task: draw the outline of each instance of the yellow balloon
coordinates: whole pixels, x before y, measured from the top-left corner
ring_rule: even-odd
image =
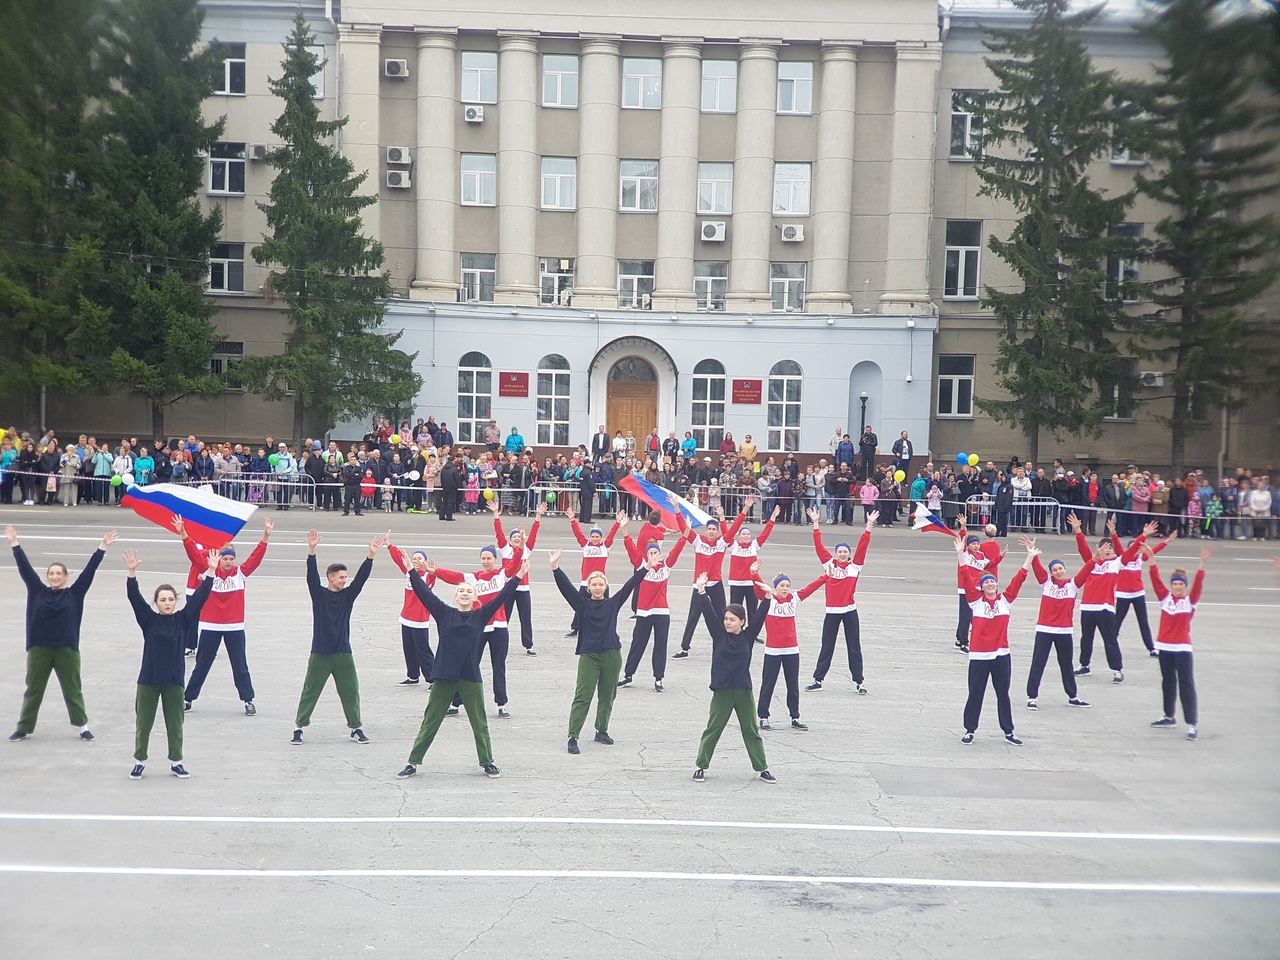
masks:
[[[975,454],[970,454],[968,458],[968,464],[971,466],[976,466],[980,461],[979,455]]]
[[[484,499],[489,500],[493,500],[495,497],[495,492],[491,489],[485,489],[483,492]]]
[[[390,442],[393,444],[398,444],[401,442],[401,438],[398,433],[394,434],[390,437]]]
[[[901,470],[897,470],[894,474],[894,480],[897,482],[902,482],[906,477],[905,471]]]

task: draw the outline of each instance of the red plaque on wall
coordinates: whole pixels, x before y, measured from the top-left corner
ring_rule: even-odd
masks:
[[[762,404],[762,380],[742,380],[734,379],[732,383],[732,403],[737,404]]]
[[[499,376],[499,397],[512,397],[527,398],[529,394],[529,373],[501,372]]]

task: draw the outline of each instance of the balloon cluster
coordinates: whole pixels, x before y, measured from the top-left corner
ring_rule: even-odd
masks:
[[[960,465],[977,466],[981,458],[976,454],[970,454],[963,452],[959,452],[956,457],[956,463]]]

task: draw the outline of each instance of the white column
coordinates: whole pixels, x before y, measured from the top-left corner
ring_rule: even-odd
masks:
[[[885,291],[880,298],[882,312],[890,314],[931,314],[934,309],[928,293],[928,264],[935,140],[937,127],[935,109],[937,80],[941,57],[941,44],[933,43],[916,46],[898,46],[896,66],[891,173],[885,277]]]
[[[693,295],[693,261],[695,257],[697,179],[701,96],[701,67],[700,48],[695,40],[684,38],[664,38],[659,184],[658,251],[655,266],[654,310],[694,310],[697,303]]]
[[[497,171],[497,190],[499,235],[495,302],[535,305],[538,301],[538,263],[536,251],[536,221],[540,198],[540,173],[537,146],[537,123],[539,104],[539,74],[537,34],[532,32],[509,32],[499,31],[499,115]]]
[[[458,157],[455,145],[455,127],[460,109],[458,92],[459,78],[456,33],[451,31],[422,31],[417,36],[417,140],[413,176],[416,198],[417,253],[414,279],[410,291],[411,298],[438,301],[455,301],[460,282],[460,263],[455,246],[455,227],[459,193]]]
[[[619,129],[621,84],[618,40],[610,37],[590,37],[583,40],[580,52],[580,81],[577,240],[574,292],[574,307],[617,307],[617,272],[616,249],[619,190],[618,133]]]
[[[771,308],[769,277],[777,86],[777,42],[744,40],[739,57],[737,131],[735,151],[732,227],[732,257],[729,280],[729,310],[736,312],[768,312]]]
[[[848,284],[853,186],[853,160],[855,109],[856,49],[847,43],[823,46],[817,157],[814,170],[812,231],[813,235],[812,273],[806,291],[806,311],[849,313],[853,310]]]
[[[338,55],[341,69],[333,71],[333,75],[343,77],[338,115],[350,118],[342,133],[342,152],[352,163],[356,173],[367,172],[367,178],[358,193],[377,198],[381,190],[384,166],[381,158],[379,107],[382,66],[380,62],[380,30],[375,27],[339,28]],[[380,204],[375,203],[365,208],[361,213],[365,234],[381,241]]]

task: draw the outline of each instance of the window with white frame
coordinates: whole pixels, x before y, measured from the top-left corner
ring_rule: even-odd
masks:
[[[1111,161],[1112,165],[1133,165],[1135,166],[1144,165],[1146,162],[1144,153],[1115,143],[1112,148]]]
[[[218,95],[246,95],[246,43],[215,43],[214,48],[223,59],[220,86],[212,92]]]
[[[468,205],[495,206],[496,202],[496,156],[491,154],[465,154],[461,154],[461,204]]]
[[[936,409],[938,417],[965,418],[972,418],[975,364],[976,358],[972,355],[939,355],[938,360],[937,405]]]
[[[953,90],[952,97],[950,139],[949,155],[950,159],[971,160],[981,158],[982,152],[983,120],[981,116],[972,112],[977,99],[983,95],[984,91],[964,90]]]
[[[620,260],[618,264],[618,300],[620,308],[650,309],[654,280],[654,261],[648,260],[642,261]]]
[[[622,107],[630,109],[661,109],[661,99],[662,60],[658,59],[636,58],[623,58],[623,72]]]
[[[718,360],[705,359],[694,366],[692,382],[691,427],[699,449],[717,450],[724,438],[726,386],[725,368]]]
[[[213,354],[209,366],[209,372],[216,376],[225,376],[236,362],[244,357],[244,342],[228,341],[222,341],[214,345]]]
[[[947,220],[945,231],[944,299],[977,299],[979,288],[979,261],[981,242],[982,220]]]
[[[1106,406],[1105,419],[1112,420],[1132,420],[1136,409],[1135,393],[1138,385],[1138,360],[1134,358],[1120,358],[1113,378],[1104,379],[1099,384],[1101,396]]]
[[[772,311],[777,312],[804,312],[805,285],[807,272],[807,264],[802,262],[776,262],[770,264],[770,286],[772,302]]]
[[[1139,302],[1139,292],[1135,286],[1139,281],[1139,266],[1137,258],[1137,241],[1142,237],[1142,224],[1118,224],[1109,228],[1108,236],[1122,240],[1122,249],[1108,256],[1107,261],[1106,298],[1110,300],[1119,300],[1126,303]]]
[[[733,163],[699,163],[698,168],[697,214],[730,214],[732,210]]]
[[[572,299],[575,260],[571,258],[541,258],[540,263],[540,303],[548,305],[570,306]]]
[[[492,364],[487,356],[479,352],[468,352],[460,358],[458,366],[457,391],[457,412],[455,426],[455,439],[457,443],[482,442],[484,429],[491,418],[492,390]]]
[[[536,444],[543,445],[569,446],[570,365],[563,356],[553,354],[544,357],[539,361],[536,376],[537,381],[536,396]]]
[[[552,157],[542,157],[541,162],[541,205],[543,209],[556,210],[576,210],[576,158]]]
[[[694,261],[694,289],[696,300],[696,310],[701,311],[724,311],[726,307],[728,262]]]
[[[461,55],[461,99],[463,103],[493,104],[497,103],[497,84],[498,56],[495,52],[463,51]]]
[[[460,302],[493,302],[496,282],[496,254],[462,253],[461,258],[461,286],[459,297]]]
[[[220,243],[215,245],[210,260],[208,291],[212,293],[227,292],[244,292],[244,243]]]
[[[579,58],[573,55],[556,55],[548,54],[543,56],[543,107],[576,108],[578,103]]]
[[[812,110],[813,80],[813,62],[782,61],[778,63],[777,100],[776,113],[781,114],[810,114]]]
[[[659,163],[655,160],[621,160],[620,165],[620,190],[619,209],[623,211],[653,212],[658,208],[658,177]]]
[[[210,181],[209,192],[215,194],[243,195],[245,191],[246,165],[246,143],[219,142],[213,145],[210,152]]]
[[[812,172],[810,163],[775,163],[773,214],[777,216],[807,216],[810,212],[811,180]]]
[[[308,45],[306,48],[308,52],[317,58],[317,68],[311,79],[314,99],[322,99],[324,95],[324,73],[326,62],[326,53],[324,45]]]
[[[705,113],[736,113],[737,62],[732,60],[702,60],[701,111]]]
[[[794,360],[783,360],[774,364],[769,373],[767,385],[767,442],[769,451],[799,451],[803,368]]]

